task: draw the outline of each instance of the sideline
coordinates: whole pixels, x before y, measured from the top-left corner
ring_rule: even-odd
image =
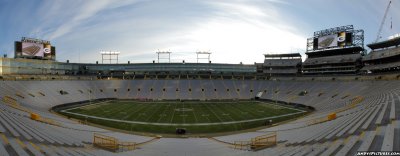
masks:
[[[252,122],[257,121],[273,119],[283,117],[295,115],[307,112],[307,111],[296,109],[295,110],[299,111],[299,112],[281,115],[277,116],[269,117],[255,119],[236,121],[219,122],[209,123],[162,123],[148,122],[134,121],[130,121],[117,119],[113,119],[101,117],[94,116],[77,113],[72,112],[68,112],[68,110],[75,109],[77,108],[70,108],[72,109],[61,110],[60,112],[88,118],[97,119],[108,121],[118,122],[123,123],[135,124],[148,125],[167,126],[197,126],[216,125],[223,125],[241,123]],[[286,106],[282,106],[276,105],[280,107],[284,107]],[[268,104],[269,103],[262,103],[264,104]],[[288,108],[290,109],[294,109],[295,108]],[[269,104],[271,105],[273,105],[274,104]]]

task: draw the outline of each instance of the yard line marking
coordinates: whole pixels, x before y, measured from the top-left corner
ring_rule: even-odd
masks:
[[[224,110],[220,107],[224,106],[223,102],[218,102],[222,104],[218,105],[214,104],[215,105],[213,109],[209,108],[208,104],[201,103],[200,104],[195,106],[200,108],[196,108],[196,111],[199,111],[201,115],[205,120],[206,117],[209,121],[209,122],[203,123],[172,123],[174,116],[179,114],[175,114],[175,110],[173,109],[170,111],[174,114],[171,117],[171,122],[169,123],[151,122],[135,121],[131,121],[116,119],[112,119],[104,117],[99,117],[92,115],[85,115],[80,113],[68,112],[64,112],[66,113],[75,115],[80,116],[108,121],[120,122],[125,123],[141,124],[150,125],[167,125],[171,126],[176,125],[182,126],[186,125],[190,126],[191,125],[195,126],[198,125],[210,125],[231,124],[249,122],[265,120],[271,119],[303,113],[303,111],[301,110],[296,110],[302,112],[298,112],[280,115],[276,116],[245,120],[227,121],[222,121],[219,115],[225,114],[226,118],[232,118],[233,113],[237,112],[235,111],[227,111],[229,112],[222,111],[220,111],[224,113],[220,113],[217,116],[216,112],[212,109],[220,110]],[[158,111],[150,112],[154,109],[149,108],[147,104],[143,104],[141,105],[143,108],[147,108],[144,112],[140,113],[137,117],[143,116],[147,116],[148,119],[148,113],[155,113]],[[208,114],[209,112],[214,113],[215,118],[219,120],[221,122],[210,122],[212,120],[209,120],[210,114]],[[183,116],[190,116],[190,114],[186,114],[180,113],[179,118],[179,119],[186,118]],[[159,114],[155,116],[169,116],[165,113],[161,113],[165,115],[161,115]],[[188,108],[193,108],[195,105],[190,104]],[[152,104],[151,107],[154,107],[158,104]],[[175,103],[175,109],[177,108],[178,104]],[[196,118],[196,114],[194,114],[195,119]],[[162,107],[158,107],[159,110]],[[238,109],[240,108],[235,108]]]

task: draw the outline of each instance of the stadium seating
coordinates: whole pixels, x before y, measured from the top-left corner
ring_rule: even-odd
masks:
[[[268,59],[264,60],[264,65],[267,66],[273,67],[274,66],[296,66],[300,64],[301,64],[301,59]]]
[[[329,56],[325,57],[311,58],[307,58],[303,64],[304,65],[309,65],[326,64],[341,63],[354,62],[358,59],[361,59],[361,54],[349,54],[347,55],[343,55]]]
[[[390,48],[376,51],[372,51],[367,55],[363,57],[363,61],[373,60],[378,59],[387,58],[385,57],[390,57],[398,55],[400,55],[400,48],[398,47],[392,47],[394,48]]]
[[[400,82],[396,81],[294,81],[236,80],[192,80],[106,80],[90,81],[86,80],[50,81],[0,81],[0,98],[9,97],[13,98],[18,102],[17,106],[12,107],[4,101],[0,101],[0,152],[4,155],[135,155],[297,155],[354,155],[356,151],[378,150],[391,151],[399,151],[400,137]],[[291,103],[303,104],[314,107],[316,111],[310,115],[282,124],[251,132],[216,137],[212,139],[204,138],[191,138],[183,139],[163,138],[152,141],[154,137],[122,133],[79,123],[54,114],[48,111],[52,107],[63,104],[101,98],[144,99],[246,99],[253,98],[259,92],[264,92],[261,99]],[[100,133],[117,138],[122,141],[134,141],[141,144],[137,150],[120,153],[114,153],[92,147],[93,133]],[[232,145],[235,141],[246,140],[273,132],[277,132],[278,145],[273,147],[253,152],[233,149]],[[53,120],[55,124],[45,123],[31,120],[29,113],[14,107],[21,107],[46,118]],[[336,111],[337,119],[321,122],[315,122],[320,118],[324,117]],[[356,102],[352,102],[357,96],[363,99]],[[69,94],[60,94],[60,90],[67,92]],[[298,94],[307,90],[307,94],[300,95]]]

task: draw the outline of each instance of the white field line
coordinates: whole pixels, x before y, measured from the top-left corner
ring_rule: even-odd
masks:
[[[94,116],[86,115],[77,113],[69,112],[62,110],[61,112],[74,115],[90,118],[97,119],[101,119],[101,120],[118,122],[125,123],[137,124],[150,125],[154,125],[173,126],[193,126],[212,125],[231,124],[239,123],[243,123],[257,121],[273,119],[281,117],[289,116],[299,114],[304,112],[299,112],[287,114],[276,116],[263,118],[246,120],[236,121],[224,122],[206,123],[202,123],[184,124],[166,123],[155,123],[147,122],[131,121],[115,119],[106,118]]]
[[[123,120],[106,118],[76,113],[72,112],[68,112],[68,110],[79,108],[79,107],[67,109],[65,110],[61,110],[61,112],[65,113],[79,116],[88,118],[99,119],[107,121],[111,121],[125,123],[135,124],[150,125],[169,126],[195,126],[214,125],[219,125],[223,124],[224,125],[229,124],[242,123],[258,121],[265,120],[273,119],[281,117],[289,116],[299,114],[306,112],[306,111],[298,109],[286,107],[286,106],[278,106],[281,107],[285,107],[285,108],[295,110],[300,112],[281,115],[277,116],[254,119],[246,120],[234,121],[224,122],[204,123],[193,123],[189,124],[185,123],[184,124],[174,123],[159,123],[149,122],[131,121]],[[266,104],[270,104],[268,103],[263,103]],[[269,105],[273,105],[275,104],[271,104]],[[85,106],[80,106],[83,107]]]
[[[102,101],[104,102],[97,102],[90,104],[85,105],[77,107],[69,108],[70,109],[65,109],[65,111],[73,110],[76,109],[80,108],[85,109],[84,107],[89,107],[93,105],[98,105],[105,104],[107,102],[107,103],[111,101]],[[97,108],[96,106],[95,108]]]

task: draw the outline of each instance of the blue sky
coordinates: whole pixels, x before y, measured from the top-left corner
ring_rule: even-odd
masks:
[[[370,43],[374,41],[387,4],[389,0],[247,0],[124,0],[0,0],[0,54],[7,54],[13,56],[13,42],[24,36],[49,40],[57,49],[57,61],[86,62],[93,63],[101,60],[100,50],[107,50],[120,51],[120,62],[130,61],[135,63],[144,62],[148,63],[157,58],[156,51],[171,51],[171,61],[176,62],[196,62],[196,51],[212,51],[211,61],[221,63],[247,63],[262,62],[264,53],[275,53],[304,52],[307,38],[312,36],[313,32],[327,28],[352,24],[357,29],[365,29],[365,42]],[[382,34],[384,38],[396,33],[400,33],[400,0],[393,0]],[[393,22],[393,28],[389,29],[391,18]]]

